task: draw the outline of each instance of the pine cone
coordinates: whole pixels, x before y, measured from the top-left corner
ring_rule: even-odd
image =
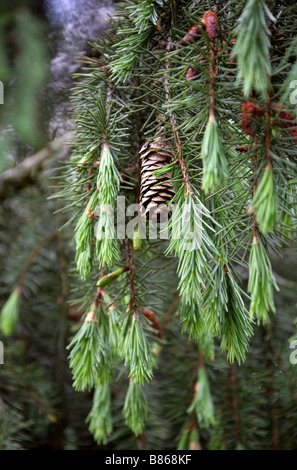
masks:
[[[160,204],[165,204],[170,201],[171,201],[175,193],[171,182],[169,181],[171,177],[171,171],[167,172],[159,177],[153,175],[153,172],[171,163],[174,156],[173,150],[170,142],[164,140],[163,138],[159,137],[152,141],[146,142],[141,149],[139,154],[141,162],[141,177],[140,200],[141,205],[144,209],[147,218],[156,219],[160,219],[156,212]]]
[[[243,131],[247,134],[251,136],[255,135],[254,134],[254,120],[256,119],[263,114],[263,112],[260,107],[253,102],[251,101],[247,101],[242,104],[242,117],[241,122]]]

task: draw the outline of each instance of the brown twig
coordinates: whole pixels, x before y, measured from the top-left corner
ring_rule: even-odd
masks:
[[[265,140],[265,150],[267,162],[267,168],[271,167],[272,166],[271,145],[271,133],[270,112],[271,105],[270,101],[270,98],[268,98],[265,102],[265,110],[264,114],[266,127]]]
[[[21,291],[27,274],[28,270],[38,254],[45,245],[54,238],[56,237],[58,232],[54,232],[40,241],[33,250],[28,258],[25,266],[22,271],[17,284],[17,288]]]
[[[179,293],[178,293],[173,301],[164,317],[161,326],[163,331],[165,329],[169,321],[176,309],[177,304],[179,303],[180,297]]]
[[[181,171],[183,178],[183,182],[186,188],[186,194],[191,193],[193,194],[193,190],[187,173],[186,168],[185,162],[182,155],[182,142],[178,131],[176,122],[175,117],[171,109],[169,107],[169,116],[171,128],[174,138],[176,148],[177,152],[177,159],[179,163]],[[164,79],[164,86],[166,98],[167,101],[170,101],[170,89],[169,85],[168,72]],[[172,38],[172,28],[170,28],[169,34],[167,40],[167,45],[166,49],[169,54],[171,46]],[[167,72],[170,70],[170,60],[166,56],[165,65]]]
[[[109,108],[111,99],[112,99],[112,94],[114,86],[114,82],[112,80],[109,75],[109,71],[106,72],[108,73],[107,80],[107,85],[105,101],[105,114],[106,112],[104,127],[104,131],[102,134],[102,138],[103,146],[104,146],[108,147],[107,136],[107,122],[106,118],[108,113]]]
[[[134,266],[132,262],[133,260],[130,247],[127,243],[126,246],[126,257],[128,269],[128,274],[130,286],[130,294],[131,294],[129,307],[132,309],[133,314],[133,318],[138,320],[139,319],[139,315],[137,307],[136,291],[133,276],[133,272]]]
[[[253,187],[253,197],[255,196],[258,185],[258,180],[256,177],[256,173],[258,165],[258,162],[259,156],[257,151],[255,151],[254,158],[253,176],[254,180]],[[258,243],[258,226],[256,218],[256,212],[254,208],[253,211],[253,243]],[[256,149],[258,142],[257,136],[255,136],[254,141],[254,148]]]
[[[151,323],[152,324],[152,328],[155,330],[155,334],[154,332],[153,335],[161,339],[163,334],[162,326],[159,322],[153,310],[152,310],[148,308],[141,308],[140,311]]]
[[[209,94],[210,116],[215,116],[215,102],[214,98],[215,92],[215,86],[217,75],[217,70],[215,58],[216,52],[214,40],[211,40],[210,45],[210,49],[209,53],[210,57],[210,69],[209,67],[210,78],[211,84]]]
[[[136,203],[140,202],[139,201],[140,195],[140,179],[141,181],[140,172],[140,163],[139,152],[141,148],[141,138],[142,138],[141,134],[142,122],[141,115],[139,111],[137,111],[136,114],[136,147],[135,164],[136,176],[137,180],[136,189]],[[136,93],[137,98],[141,97],[140,96],[140,92],[137,87]],[[136,78],[135,81],[136,88],[139,84],[138,78]]]
[[[19,374],[5,364],[2,367],[6,370],[8,374],[12,376],[22,387],[31,397],[39,407],[43,414],[47,417],[50,422],[55,423],[56,423],[58,419],[56,415],[50,412],[50,411],[47,407],[42,401],[34,390],[31,389],[31,388]]]

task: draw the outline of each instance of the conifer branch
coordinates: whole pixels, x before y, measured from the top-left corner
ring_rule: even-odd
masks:
[[[269,434],[268,412],[262,420],[260,391],[268,387],[268,380],[259,373],[259,387],[255,393],[255,414],[251,413],[251,403],[240,379],[252,368],[262,373],[261,364],[254,362],[258,356],[258,327],[251,341],[254,314],[259,323],[269,321],[269,312],[274,312],[273,288],[277,289],[268,255],[270,249],[280,249],[286,234],[297,224],[296,213],[289,206],[296,198],[295,190],[296,155],[293,119],[286,126],[284,110],[276,105],[291,57],[293,22],[282,15],[278,16],[275,29],[271,28],[271,48],[267,21],[270,17],[264,0],[249,0],[245,6],[211,1],[206,7],[214,10],[205,13],[206,2],[168,2],[143,0],[129,4],[113,19],[106,39],[95,43],[93,59],[82,58],[86,64],[86,73],[79,77],[76,89],[77,137],[70,170],[66,172],[70,210],[81,217],[76,227],[77,261],[85,281],[82,285],[84,305],[93,304],[83,328],[73,340],[71,363],[76,389],[95,387],[94,405],[89,418],[90,428],[98,442],[105,442],[111,430],[110,380],[114,365],[119,381],[128,368],[130,383],[125,397],[119,393],[116,398],[122,400],[124,421],[147,447],[155,438],[145,424],[149,404],[151,417],[150,424],[155,429],[155,410],[165,397],[164,419],[172,430],[184,423],[178,447],[184,449],[225,448],[251,444],[243,422],[251,423],[252,419]],[[133,241],[126,238],[120,245],[97,239],[95,252],[95,222],[98,218],[99,228],[112,234],[109,214],[96,212],[96,205],[109,202],[113,208],[119,192],[130,203],[143,199],[143,191],[139,189],[140,176],[147,181],[148,202],[173,200],[174,206],[168,226],[170,241],[165,254],[163,241],[141,240],[139,228],[134,230]],[[244,368],[225,368],[223,360],[243,362],[250,344],[250,360]],[[243,300],[247,293],[241,288],[240,277],[248,278],[247,292],[251,292],[250,315]],[[157,363],[165,378],[163,383],[158,374],[149,384],[152,392],[146,398],[144,383],[152,378]],[[274,442],[283,440],[274,417],[280,418],[277,410],[272,414]],[[240,121],[241,90],[235,82],[236,66],[238,79],[242,79],[245,97]],[[232,38],[235,20],[243,12],[236,39]],[[184,419],[186,401],[189,397],[190,381],[192,386],[187,419]],[[99,263],[100,277],[93,272],[95,254]],[[98,282],[97,300],[92,300],[94,279]],[[199,344],[199,359],[191,353]],[[116,42],[115,35],[119,30],[123,40]],[[172,141],[175,151],[164,149]],[[158,188],[157,179],[168,184]],[[281,387],[277,376],[273,388]],[[220,351],[213,339],[217,337],[220,342]],[[156,341],[164,333],[167,341]],[[285,58],[280,59],[280,51],[285,51]],[[277,192],[279,207],[273,198]],[[234,54],[230,56],[231,47],[235,44]],[[182,376],[182,387],[176,392]],[[215,420],[213,403],[217,404]],[[177,289],[180,294],[172,300]],[[108,60],[110,65],[100,66]]]
[[[104,127],[102,135],[102,144],[108,146],[107,135],[108,118],[109,114],[111,101],[112,97],[113,87],[114,89],[114,83],[110,77],[110,73],[108,69],[107,70],[107,75],[106,79],[107,83],[106,89],[105,104],[105,118]]]
[[[24,283],[29,269],[37,256],[44,246],[59,234],[57,232],[53,232],[53,233],[41,240],[35,247],[28,258],[26,263],[19,277],[17,284],[15,288],[6,302],[2,308],[0,315],[0,327],[3,332],[7,337],[13,334],[17,326],[19,320],[20,306],[20,300],[23,288]]]
[[[33,400],[38,406],[41,411],[47,418],[51,423],[57,423],[58,421],[58,417],[49,410],[48,408],[40,398],[39,396],[27,383],[18,373],[6,364],[2,365],[2,366],[6,371],[9,374],[13,377],[30,396]]]
[[[177,158],[183,178],[183,182],[186,190],[186,194],[193,194],[193,190],[186,170],[186,166],[185,161],[182,155],[182,143],[177,126],[174,114],[170,106],[171,93],[170,92],[169,76],[171,64],[168,55],[171,49],[172,37],[172,25],[171,25],[167,39],[167,48],[166,46],[167,55],[165,59],[165,67],[167,72],[164,78],[164,87],[167,104],[169,102],[168,111],[171,129],[174,139],[176,149],[177,153]]]
[[[110,383],[104,382],[96,387],[95,389],[92,408],[86,420],[87,423],[89,423],[89,431],[93,434],[94,438],[98,444],[106,444],[108,436],[112,433],[113,426],[111,412],[111,396]]]
[[[258,179],[256,176],[257,169],[258,167],[258,163],[259,157],[257,149],[258,140],[256,136],[254,139],[254,154],[253,161],[254,159],[253,172],[253,181],[254,179],[253,188],[253,197],[255,197],[258,185]],[[256,212],[254,208],[253,210],[253,240],[257,241],[258,233],[258,226],[256,218]]]

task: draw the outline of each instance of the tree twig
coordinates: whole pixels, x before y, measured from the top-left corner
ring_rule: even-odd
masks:
[[[54,232],[49,235],[41,240],[35,247],[28,258],[25,266],[22,271],[18,281],[17,288],[21,291],[27,274],[28,270],[36,257],[42,248],[51,240],[57,236],[57,232]]]
[[[62,136],[58,137],[52,141],[44,148],[33,155],[26,158],[18,165],[14,168],[9,169],[0,174],[0,200],[4,200],[8,198],[11,190],[20,190],[27,186],[34,184],[38,179],[39,172],[42,170],[47,160],[53,158],[58,158],[63,159],[71,152],[71,145],[64,145],[73,139],[73,134],[70,132]]]
[[[57,422],[57,416],[50,412],[46,405],[43,403],[35,391],[31,389],[31,388],[24,380],[20,375],[8,366],[7,365],[3,365],[4,369],[6,370],[8,374],[12,376],[21,386],[31,397],[34,401],[39,407],[43,414],[48,418],[50,422],[55,423]]]
[[[185,162],[182,155],[182,144],[177,127],[175,117],[171,109],[169,107],[169,115],[170,123],[174,139],[177,152],[177,159],[179,163],[181,171],[183,178],[183,182],[186,189],[186,193],[194,193],[187,173],[186,168]],[[164,79],[164,86],[167,103],[170,101],[170,90],[168,73],[167,73]],[[169,53],[172,41],[172,36],[171,38],[172,30],[171,26],[167,40],[167,53]],[[170,68],[170,60],[166,56],[165,65],[167,72],[169,72]]]

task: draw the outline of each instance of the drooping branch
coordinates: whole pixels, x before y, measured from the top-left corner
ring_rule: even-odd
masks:
[[[39,396],[28,384],[17,372],[10,367],[5,364],[3,366],[6,372],[15,379],[26,392],[30,395],[33,400],[38,406],[42,412],[47,418],[50,422],[55,423],[57,423],[58,419],[58,418],[55,414],[51,413],[47,406],[44,403],[40,398]]]

